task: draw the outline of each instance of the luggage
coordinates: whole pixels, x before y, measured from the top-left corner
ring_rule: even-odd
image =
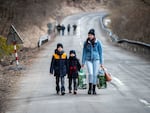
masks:
[[[107,88],[107,85],[105,73],[103,69],[101,71],[100,69],[97,77],[97,85],[98,89],[102,89]]]
[[[86,75],[83,69],[81,69],[78,73],[78,88],[81,89],[86,89],[87,88]]]

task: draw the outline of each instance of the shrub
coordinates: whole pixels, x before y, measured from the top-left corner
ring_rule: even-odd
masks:
[[[1,36],[0,37],[0,58],[4,57],[2,56],[7,56],[12,54],[14,50],[14,49],[13,45],[7,45],[6,42],[6,38],[5,38]],[[19,47],[18,45],[17,48]]]

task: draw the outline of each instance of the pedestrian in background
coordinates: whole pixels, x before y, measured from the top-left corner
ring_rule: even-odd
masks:
[[[71,27],[69,23],[67,26],[68,35],[70,35],[70,31]]]
[[[69,93],[72,93],[72,82],[73,82],[73,88],[74,92],[73,93],[76,94],[77,94],[77,89],[78,75],[78,71],[80,71],[81,66],[78,59],[77,59],[75,50],[71,50],[70,52],[70,56],[68,60],[69,68],[68,74],[69,84]]]
[[[62,36],[64,36],[65,27],[62,23],[61,30],[62,28]]]
[[[76,33],[77,25],[75,24],[71,27],[73,27],[73,33],[75,36]]]
[[[57,32],[60,36],[61,28],[62,28],[60,24],[58,24],[57,27]]]
[[[96,90],[97,78],[99,68],[102,67],[103,69],[103,64],[102,49],[102,45],[100,41],[96,39],[95,35],[95,31],[94,29],[90,29],[88,33],[88,37],[86,41],[85,40],[83,48],[82,63],[82,67],[84,67],[85,63],[86,63],[89,75],[89,85],[88,94],[94,94],[94,95],[96,94]]]
[[[55,52],[52,57],[50,69],[50,73],[53,74],[54,71],[54,75],[56,78],[56,91],[58,95],[60,93],[60,89],[61,90],[61,94],[64,95],[65,95],[65,77],[67,73],[68,67],[67,69],[68,65],[67,60],[67,55],[63,50],[63,46],[60,42],[59,44],[58,42],[57,47],[55,50]],[[61,82],[61,89],[60,88],[60,80]]]

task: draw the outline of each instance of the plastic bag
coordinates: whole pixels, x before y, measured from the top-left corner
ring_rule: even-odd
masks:
[[[97,85],[98,89],[102,89],[107,88],[107,84],[106,80],[105,71],[102,69],[100,69],[98,73],[97,80]]]
[[[78,88],[81,89],[86,89],[87,87],[86,75],[84,70],[82,68],[78,73]]]

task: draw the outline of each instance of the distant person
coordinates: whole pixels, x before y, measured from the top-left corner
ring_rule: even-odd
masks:
[[[55,23],[55,27],[54,32],[57,33],[57,20]]]
[[[70,56],[68,60],[69,69],[68,73],[69,85],[69,93],[72,93],[72,83],[73,85],[73,91],[74,89],[73,93],[76,94],[77,94],[77,89],[78,75],[78,71],[80,71],[81,66],[78,59],[77,59],[75,50],[71,50],[70,52]]]
[[[71,27],[69,23],[67,27],[68,35],[70,35],[70,31]]]
[[[88,37],[84,43],[83,49],[82,62],[82,67],[84,67],[85,63],[86,63],[89,75],[89,85],[88,94],[92,94],[96,95],[96,91],[97,77],[99,68],[103,68],[103,64],[102,49],[102,45],[100,41],[96,39],[95,35],[95,31],[94,29],[90,29],[88,33]]]
[[[62,36],[64,36],[65,27],[62,23],[61,30],[62,28]]]
[[[61,26],[59,23],[57,26],[57,31],[60,36]]]
[[[65,95],[65,77],[67,73],[68,68],[67,70],[68,65],[67,60],[67,55],[63,50],[63,46],[60,42],[59,44],[58,42],[57,47],[55,50],[55,52],[52,57],[50,69],[50,72],[52,75],[54,70],[54,75],[56,78],[56,91],[58,95],[60,92],[61,91],[61,94],[64,95]],[[59,83],[60,85],[60,79],[61,81],[61,89],[60,88]]]
[[[76,33],[77,25],[75,24],[71,27],[73,27],[73,33],[75,36]]]

